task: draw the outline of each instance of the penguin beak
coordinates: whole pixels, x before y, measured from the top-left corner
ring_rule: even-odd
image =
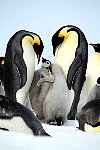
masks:
[[[53,54],[55,57],[55,49],[57,48],[53,47]]]
[[[37,55],[38,63],[39,65],[40,59],[40,54]]]
[[[89,45],[93,45],[91,46],[96,47],[98,46],[95,44],[90,43]]]

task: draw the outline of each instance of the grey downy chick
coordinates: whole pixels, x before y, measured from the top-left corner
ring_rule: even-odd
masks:
[[[68,91],[66,81],[64,76],[62,72],[62,70],[60,66],[56,64],[52,64],[51,67],[52,73],[54,76],[54,82],[50,84],[50,87],[45,99],[44,103],[43,104],[43,111],[45,118],[45,122],[49,124],[58,125],[62,125],[65,121],[67,119],[68,109],[67,110],[68,106]],[[44,83],[44,78],[43,81]]]
[[[46,93],[46,90],[45,92],[43,91],[42,90],[42,86],[39,86],[39,83],[37,87],[37,83],[43,76],[44,78],[44,74],[48,76],[50,76],[51,72],[50,74],[50,70],[49,68],[51,64],[52,63],[48,60],[42,57],[42,63],[41,68],[35,71],[34,76],[29,92],[29,96],[32,108],[38,118],[41,120],[44,118],[43,111],[43,101],[45,97]],[[41,93],[44,93],[44,96],[43,94],[41,99],[40,101]],[[48,89],[49,88],[45,89],[48,90]],[[42,75],[41,73],[42,71]]]

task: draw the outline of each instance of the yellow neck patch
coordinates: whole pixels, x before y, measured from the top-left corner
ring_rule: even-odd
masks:
[[[4,65],[4,60],[3,61],[2,59],[1,64]]]

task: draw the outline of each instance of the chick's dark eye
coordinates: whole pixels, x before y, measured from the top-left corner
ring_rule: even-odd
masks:
[[[48,60],[46,63],[49,64]]]

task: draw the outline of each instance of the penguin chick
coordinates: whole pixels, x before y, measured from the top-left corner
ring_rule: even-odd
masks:
[[[100,76],[97,80],[97,82],[92,89],[89,94],[88,99],[87,97],[87,102],[89,102],[91,100],[96,99],[100,99]]]
[[[16,100],[20,103],[24,105],[25,101],[29,91],[34,74],[35,68],[35,53],[38,59],[38,63],[39,63],[41,55],[43,51],[44,45],[43,47],[43,43],[39,35],[36,35],[38,34],[23,30],[20,30],[13,35],[8,42],[6,50],[4,68],[4,80],[5,96],[10,98],[12,100],[16,101]]]
[[[36,114],[37,117],[41,120],[45,119],[44,118],[43,111],[43,102],[45,98],[47,92],[45,91],[48,91],[49,86],[47,87],[46,84],[48,83],[45,83],[45,87],[46,87],[48,88],[45,88],[43,92],[42,88],[43,87],[38,85],[37,87],[37,83],[40,79],[44,77],[44,73],[46,77],[46,75],[49,77],[51,73],[50,72],[50,68],[51,62],[48,60],[42,57],[42,63],[41,68],[37,70],[34,72],[34,76],[29,92],[29,96],[31,104],[33,110]]]
[[[8,98],[0,95],[0,128],[3,129],[11,131],[19,132],[23,132],[29,134],[31,134],[37,136],[48,136],[50,135],[46,133],[42,126],[40,122],[32,112],[28,109],[19,103],[15,101],[11,100]]]
[[[65,78],[62,72],[62,70],[60,66],[56,64],[53,64],[51,65],[52,73],[54,76],[54,82],[50,84],[50,87],[46,96],[45,100],[43,104],[43,111],[45,119],[45,122],[49,124],[58,125],[58,126],[63,124],[67,118],[68,110],[69,112],[68,107],[68,94],[67,96],[68,92],[66,91],[68,91]],[[43,81],[44,83],[44,78]]]
[[[85,76],[86,72],[88,57],[88,44],[86,38],[84,34],[78,27],[71,25],[61,27],[53,36],[52,39],[53,53],[55,57],[55,63],[61,66],[62,70],[67,82],[69,96],[68,101],[69,99],[70,106],[69,104],[70,111],[68,115],[68,119],[72,120],[75,119],[75,116],[77,112],[77,108],[80,98],[81,91],[85,80]]]
[[[41,88],[40,93],[38,97],[37,102],[34,107],[35,112],[38,118],[43,122],[45,122],[45,120],[43,110],[43,104],[45,100],[45,98],[47,94],[51,84],[54,82],[54,76],[52,75],[48,76],[43,72],[41,72],[41,74],[43,77],[37,82],[37,86],[40,86]]]
[[[100,132],[100,99],[94,99],[88,102],[87,103],[76,116],[76,120],[78,120],[79,126],[78,128],[81,130],[88,132]]]

